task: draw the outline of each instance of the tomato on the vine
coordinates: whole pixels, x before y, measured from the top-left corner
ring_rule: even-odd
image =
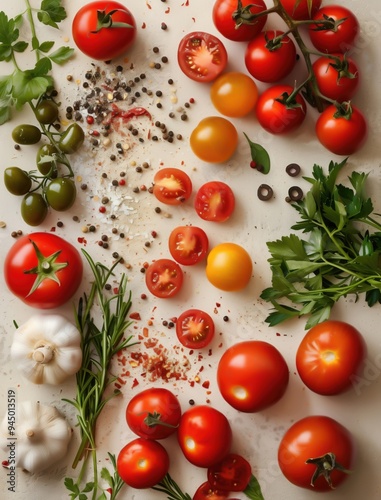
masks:
[[[148,290],[154,295],[159,298],[169,298],[175,296],[181,289],[183,282],[183,272],[180,266],[173,260],[164,258],[156,260],[151,264],[148,267],[145,272],[145,279]]]
[[[246,287],[251,279],[253,267],[251,258],[247,251],[240,245],[228,242],[217,245],[212,249],[207,258],[206,275],[210,283],[217,288],[226,291],[239,291]]]
[[[79,49],[85,54],[93,59],[105,61],[117,58],[125,53],[134,43],[136,36],[136,22],[130,10],[124,5],[118,2],[111,0],[101,0],[88,3],[78,10],[73,20],[72,27],[73,39]]]
[[[117,457],[117,471],[122,480],[132,488],[141,489],[151,488],[161,481],[168,472],[170,463],[169,456],[165,448],[161,444],[156,441],[141,438],[137,438],[122,448]]]
[[[360,28],[358,20],[351,10],[345,7],[337,5],[327,5],[320,8],[312,18],[316,23],[309,24],[309,35],[312,43],[317,50],[324,53],[346,53],[353,47],[360,32]],[[330,29],[324,29],[324,26],[318,20],[325,21],[329,19],[335,26]]]
[[[309,19],[317,12],[321,5],[322,0],[279,0],[287,14],[295,20],[305,20]]]
[[[168,167],[158,170],[154,177],[153,184],[153,193],[160,202],[170,205],[179,205],[190,198],[192,191],[192,183],[190,178],[186,172],[180,169]]]
[[[239,72],[230,72],[220,75],[213,83],[210,92],[211,100],[216,109],[222,114],[229,117],[243,117],[252,111],[256,103],[258,96],[258,90],[254,81],[246,74]]]
[[[223,72],[227,64],[228,56],[225,46],[216,36],[205,32],[197,31],[189,33],[183,37],[179,44],[178,51],[178,63],[180,68],[186,76],[193,80],[206,83],[214,80],[217,76]]]
[[[243,412],[255,412],[260,411],[276,403],[284,394],[287,388],[289,379],[289,372],[286,362],[281,354],[273,345],[263,341],[249,340],[237,343],[228,348],[220,359],[217,370],[217,381],[222,397],[234,408]]]
[[[308,388],[317,393],[323,395],[338,394],[350,388],[356,375],[363,363],[366,352],[365,342],[359,331],[349,324],[341,321],[327,320],[311,328],[306,334],[299,345],[296,356],[296,365],[299,375]]]
[[[38,232],[20,237],[9,250],[4,263],[4,277],[9,290],[29,306],[44,309],[56,308],[62,305],[72,298],[82,281],[83,265],[81,257],[77,249],[67,241],[56,235],[49,233]]]
[[[235,492],[244,491],[249,483],[252,475],[250,463],[240,455],[231,453],[219,462],[209,468],[207,473],[208,481],[212,488],[219,491]]]
[[[173,229],[169,237],[169,249],[172,256],[179,264],[186,265],[194,265],[205,259],[208,251],[209,244],[208,238],[204,230],[196,226],[179,226]]]
[[[165,388],[153,387],[142,391],[132,397],[127,406],[126,411],[126,420],[128,425],[133,432],[142,438],[158,440],[166,438],[176,432],[181,416],[181,407],[178,399],[172,392]]]
[[[328,106],[319,116],[316,122],[315,129],[317,137],[323,146],[334,154],[346,156],[353,154],[361,148],[366,141],[368,128],[366,119],[359,109],[347,102],[341,104],[339,108],[334,105]]]
[[[254,19],[250,20],[250,16],[254,16],[266,10],[266,3],[262,0],[257,0],[253,3],[252,0],[242,0],[240,7],[237,0],[216,0],[213,7],[212,18],[216,29],[226,38],[233,41],[249,41],[261,31],[265,24],[267,19],[267,15],[262,15]]]
[[[210,116],[201,120],[191,133],[190,140],[190,146],[195,155],[203,161],[211,163],[222,163],[229,160],[236,150],[238,143],[238,133],[234,125],[228,119],[218,116]]]
[[[183,413],[178,430],[178,442],[183,453],[189,462],[196,466],[206,468],[215,464],[227,456],[230,451],[232,440],[232,431],[229,421],[223,413],[213,407],[205,405],[197,405],[190,408]]]
[[[189,309],[180,314],[176,322],[176,334],[181,344],[190,349],[202,349],[210,344],[214,336],[215,329],[214,322],[210,315],[204,311],[197,309]]]
[[[256,109],[256,116],[261,126],[268,132],[274,134],[284,134],[292,131],[299,127],[303,122],[306,116],[307,109],[306,104],[303,98],[299,93],[290,101],[290,97],[293,92],[293,87],[286,85],[276,85],[265,90],[260,96],[257,102]]]
[[[229,495],[227,492],[219,491],[213,489],[208,481],[206,481],[200,485],[193,496],[191,500],[226,500]]]
[[[328,491],[338,486],[347,478],[354,461],[354,446],[353,439],[348,429],[335,420],[327,416],[315,415],[306,417],[298,421],[287,430],[280,443],[278,450],[278,463],[283,474],[290,482],[300,487],[316,491]]]
[[[271,83],[277,82],[288,75],[294,67],[296,62],[296,50],[294,42],[285,34],[281,31],[277,30],[269,30],[261,33],[248,43],[245,54],[245,62],[248,72],[256,79],[262,82]]]
[[[223,222],[229,219],[233,212],[235,207],[235,197],[233,191],[226,183],[219,181],[209,181],[202,185],[199,189],[196,194],[194,203],[195,209],[200,218],[207,221],[218,222]]]

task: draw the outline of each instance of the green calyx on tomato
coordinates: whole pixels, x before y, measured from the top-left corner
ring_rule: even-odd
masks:
[[[257,5],[251,4],[244,6],[243,5],[241,0],[238,0],[237,5],[237,9],[233,12],[232,17],[236,25],[237,30],[241,25],[245,24],[250,25],[255,24],[255,22],[259,17],[257,12],[253,13],[251,9]],[[262,14],[259,15],[266,15],[266,13]]]
[[[335,489],[331,479],[331,474],[333,470],[337,470],[346,474],[350,474],[353,472],[347,469],[336,461],[335,453],[329,452],[320,457],[307,459],[305,464],[312,464],[316,466],[315,471],[311,479],[311,486],[315,486],[314,485],[317,479],[321,476],[325,479],[331,489]]]
[[[134,26],[132,24],[121,22],[115,22],[112,17],[116,12],[123,12],[119,9],[115,9],[107,13],[105,10],[97,10],[97,25],[95,30],[91,31],[91,33],[98,33],[101,29],[118,28],[129,28],[134,29]]]

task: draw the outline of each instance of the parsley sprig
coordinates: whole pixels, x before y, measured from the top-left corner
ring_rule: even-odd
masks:
[[[272,303],[274,309],[265,320],[271,327],[288,319],[308,315],[306,329],[329,318],[333,306],[342,297],[353,295],[357,298],[361,294],[365,294],[365,299],[370,307],[377,303],[381,303],[381,270],[380,263],[381,241],[381,225],[375,217],[372,200],[366,195],[365,186],[368,174],[353,171],[349,177],[350,187],[336,182],[338,175],[348,161],[344,160],[340,163],[330,162],[327,175],[318,164],[313,167],[312,177],[304,178],[312,185],[304,199],[292,205],[301,218],[291,229],[309,234],[309,239],[304,239],[294,234],[267,243],[271,256],[269,260],[272,274],[272,286],[262,291],[261,298]]]

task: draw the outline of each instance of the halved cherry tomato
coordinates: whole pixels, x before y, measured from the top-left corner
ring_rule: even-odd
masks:
[[[210,116],[201,120],[192,132],[190,138],[190,145],[194,154],[203,161],[211,163],[222,163],[228,161],[234,153],[238,144],[238,133],[234,125],[228,119],[218,116]]]
[[[199,487],[196,491],[192,499],[193,500],[226,500],[229,496],[227,492],[225,492],[213,490],[211,486],[208,481],[207,481],[202,484]]]
[[[212,249],[207,258],[206,275],[209,282],[217,288],[226,291],[237,291],[246,287],[251,279],[253,267],[251,258],[247,251],[241,246],[237,244],[228,242],[217,245]]]
[[[258,91],[256,83],[246,74],[239,72],[229,72],[221,75],[214,81],[211,87],[210,94],[212,102],[216,109],[223,115],[231,117],[241,117],[246,115],[252,111],[256,103],[258,96]]]
[[[181,289],[183,282],[183,272],[180,266],[174,261],[170,259],[158,259],[151,264],[146,270],[145,275],[145,279],[147,287],[152,294],[160,298],[167,298],[175,296]]]
[[[211,487],[216,490],[235,492],[244,491],[250,481],[252,473],[250,463],[240,455],[231,453],[225,457],[222,461],[208,468],[207,477],[208,475],[208,481]]]
[[[204,32],[198,31],[189,33],[181,39],[178,49],[178,62],[180,67],[184,74],[193,80],[203,82],[209,82],[215,79],[225,68],[227,64],[228,55],[224,45],[218,38],[211,34]]]
[[[188,348],[195,349],[200,349],[210,344],[214,336],[215,329],[214,322],[210,315],[203,311],[198,309],[190,309],[185,311],[177,318],[176,325],[176,334],[181,344]]]
[[[208,238],[204,230],[195,226],[179,226],[173,229],[169,237],[169,249],[172,256],[177,262],[183,265],[194,265],[205,259],[207,254],[209,245]]]
[[[180,169],[174,168],[163,168],[156,173],[154,177],[153,193],[160,202],[170,205],[178,205],[189,199],[192,192],[192,183],[190,178],[187,173]]]
[[[211,181],[202,185],[199,189],[196,195],[194,204],[197,214],[203,219],[207,221],[219,222],[223,222],[229,219],[233,212],[235,207],[235,197],[233,191],[227,184],[220,181]]]

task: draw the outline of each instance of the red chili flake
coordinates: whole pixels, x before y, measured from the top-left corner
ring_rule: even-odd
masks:
[[[94,117],[89,115],[86,118],[86,122],[91,125],[92,124],[94,123]]]
[[[165,10],[165,14],[171,13],[170,12],[170,7],[169,7]]]
[[[122,386],[120,384],[116,383],[115,382],[114,387],[117,389],[121,389]]]
[[[78,243],[83,244],[86,246],[87,242],[87,240],[83,237],[78,237],[77,239]]]
[[[111,495],[113,491],[112,488],[107,488],[106,491]]]
[[[104,206],[100,206],[99,208],[99,212],[101,213],[105,213],[106,211],[106,207]]]
[[[2,460],[2,465],[4,468],[8,468],[9,467],[9,463],[8,460],[4,460],[3,462]]]
[[[142,29],[145,29],[146,28],[146,24],[144,21],[141,26]]]
[[[222,306],[221,305],[220,303],[216,303],[216,307],[218,308]]]
[[[151,5],[149,4],[147,0],[146,1],[146,6],[150,9],[152,9]]]
[[[139,385],[139,383],[137,379],[135,378],[134,378],[132,386],[132,388],[137,387],[135,386]]]
[[[203,381],[202,387],[206,389],[208,389],[210,386],[210,381],[205,381],[204,383]]]
[[[107,124],[109,124],[116,118],[121,118],[125,122],[126,122],[135,117],[142,116],[146,116],[152,119],[151,115],[147,109],[143,107],[135,107],[128,110],[123,110],[116,105],[117,104],[112,104],[112,109],[111,113],[106,121]]]
[[[55,232],[56,230],[55,226],[53,226],[52,228],[51,226],[50,232]]]
[[[157,233],[154,229],[152,232],[151,230],[151,234],[152,238],[156,238],[157,237]]]
[[[141,320],[141,317],[139,313],[137,312],[133,312],[128,316],[132,319],[139,320]]]
[[[119,185],[122,186],[126,185],[126,183],[125,179],[120,179],[119,181]]]
[[[116,296],[119,292],[119,288],[118,287],[115,287],[113,288],[113,292]]]
[[[194,98],[190,98],[189,101],[189,103],[193,104],[194,102],[195,104],[195,99]]]
[[[276,336],[278,336],[278,337],[282,335],[278,332],[276,332]]]

